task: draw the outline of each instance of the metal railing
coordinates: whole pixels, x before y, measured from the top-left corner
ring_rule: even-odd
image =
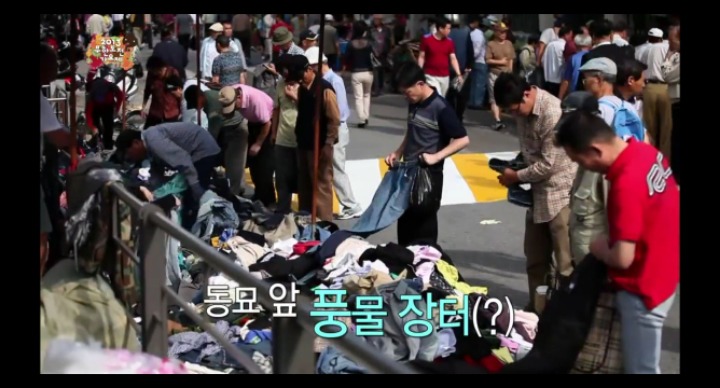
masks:
[[[315,326],[318,320],[310,316],[312,302],[307,296],[297,295],[295,303],[288,294],[283,302],[272,299],[270,295],[270,285],[255,277],[235,264],[209,245],[171,221],[157,205],[140,201],[120,183],[115,182],[108,187],[113,196],[113,240],[121,250],[138,262],[141,269],[141,286],[142,290],[141,309],[141,334],[143,350],[148,353],[167,358],[168,350],[167,317],[168,301],[184,308],[185,313],[223,346],[229,355],[245,366],[249,373],[263,373],[257,365],[244,353],[227,341],[215,328],[213,324],[203,318],[187,303],[166,285],[166,239],[168,235],[180,242],[182,247],[192,251],[211,267],[220,271],[243,287],[249,287],[257,290],[258,302],[268,311],[274,311],[273,306],[279,303],[294,303],[297,318],[272,318],[272,334],[273,372],[277,374],[315,374],[316,358],[314,354]],[[325,339],[351,359],[366,368],[370,373],[395,374],[410,374],[417,373],[412,367],[390,359],[383,355],[358,338],[351,336],[335,339]],[[140,237],[137,256],[121,239],[119,233],[119,200],[128,205],[135,216],[139,217]]]
[[[43,85],[41,90],[53,107],[58,120],[64,125],[69,127],[70,123],[70,107],[69,94],[64,91],[56,84],[50,85]]]

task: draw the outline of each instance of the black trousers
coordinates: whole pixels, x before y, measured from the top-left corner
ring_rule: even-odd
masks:
[[[451,86],[448,90],[446,97],[446,99],[454,109],[459,120],[462,122],[467,105],[470,96],[470,92],[471,80],[469,74],[468,77],[465,81],[460,91]]]
[[[242,46],[243,51],[247,61],[250,61],[251,53],[251,43],[252,45],[251,34],[252,34],[250,29],[243,31],[233,31],[233,37],[239,40]]]
[[[437,244],[438,234],[438,218],[437,214],[439,210],[442,197],[443,181],[443,171],[441,167],[434,166],[431,170],[432,193],[431,196],[438,199],[436,200],[437,206],[429,208],[425,207],[421,208],[409,207],[398,220],[397,227],[398,245],[405,246],[418,242]]]
[[[41,184],[44,194],[45,202],[52,225],[52,231],[48,236],[48,259],[45,268],[46,272],[60,260],[64,257],[64,253],[66,249],[65,236],[64,217],[60,205],[60,198],[61,194],[64,189],[61,184],[58,176],[59,166],[58,149],[48,141],[46,139],[44,147],[45,164],[41,173]]]
[[[190,47],[190,41],[191,35],[189,34],[178,34],[178,43],[184,48],[186,53],[187,53]]]
[[[215,155],[203,158],[193,163],[198,175],[199,183],[204,190],[208,190],[214,173],[214,168],[218,166],[220,161],[220,154]],[[183,196],[182,204],[181,223],[186,230],[190,231],[196,220],[200,203],[199,202],[200,198],[194,198],[192,192],[188,189]]]
[[[272,205],[276,203],[276,194],[274,181],[275,165],[274,145],[271,142],[270,135],[268,134],[258,154],[253,157],[248,153],[247,165],[250,171],[251,178],[255,187],[253,200],[259,200],[266,206]],[[264,123],[248,123],[248,151],[256,141],[263,127]]]
[[[332,70],[336,71],[338,70],[338,54],[327,54],[326,56],[328,59],[328,64]]]
[[[289,147],[274,145],[275,161],[275,179],[277,190],[277,212],[288,213],[292,211],[292,194],[298,192],[298,156],[296,147]]]
[[[153,34],[152,27],[148,26],[144,29],[143,34],[143,40],[148,46],[148,48],[152,49],[153,47]]]
[[[680,134],[682,122],[680,118],[680,102],[672,103],[671,113],[673,126],[671,138],[671,167],[676,180],[680,185],[681,176],[683,172],[683,168],[682,161],[684,157],[682,149],[680,146],[681,142],[680,140],[681,136]]]
[[[379,95],[384,92],[385,80],[385,68],[382,66],[373,69],[373,82],[372,93],[375,95]]]
[[[114,142],[113,138],[114,132],[114,106],[98,106],[93,108],[92,117],[93,121],[98,128],[102,140],[103,148],[106,150],[112,150],[114,146]]]

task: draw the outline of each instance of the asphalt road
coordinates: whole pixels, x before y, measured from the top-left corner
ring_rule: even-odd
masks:
[[[439,215],[440,230],[439,243],[454,261],[465,278],[472,285],[487,286],[495,296],[508,296],[515,307],[520,308],[528,302],[523,244],[525,209],[509,204],[496,195],[483,195],[483,193],[505,193],[489,173],[485,165],[476,167],[487,172],[476,176],[466,170],[460,156],[453,158],[461,177],[449,188],[445,188],[444,197],[452,196],[455,192],[470,189],[475,200],[458,199],[453,203],[462,203],[442,206]],[[354,110],[350,120],[350,144],[346,154],[349,164],[358,161],[379,160],[397,147],[404,135],[407,104],[400,95],[383,95],[372,100],[370,126],[362,129],[353,126],[357,121]],[[493,122],[488,111],[467,111],[465,122],[471,141],[470,146],[462,152],[471,158],[479,154],[516,151],[520,148],[512,126],[500,132],[492,131],[488,126]],[[679,297],[675,303],[666,322],[663,337],[661,366],[664,373],[679,374]],[[356,196],[358,192],[373,193],[375,183],[360,179],[353,172],[351,178]],[[380,243],[396,241],[395,226],[370,237],[371,242]],[[193,76],[196,68],[195,52],[191,50],[188,76]],[[144,61],[150,54],[150,50],[144,49],[141,54]],[[352,221],[339,221],[341,227],[352,225]],[[259,57],[254,54],[252,62],[257,63]],[[449,168],[446,164],[446,183]],[[348,96],[352,110],[352,96]]]

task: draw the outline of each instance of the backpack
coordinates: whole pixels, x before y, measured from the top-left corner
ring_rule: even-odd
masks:
[[[522,77],[531,85],[541,87],[544,83],[544,74],[542,66],[538,66],[533,69],[529,71],[523,68],[520,59],[520,55],[525,51],[531,51],[530,47],[524,47],[516,53],[513,66],[513,73],[518,75]]]
[[[614,108],[613,127],[617,135],[626,141],[630,138],[633,137],[640,141],[645,140],[645,128],[640,118],[634,110],[629,108],[628,104],[624,101],[618,106],[606,100],[602,100],[598,103]]]
[[[513,73],[524,77],[527,75],[524,68],[522,68],[522,64],[520,60],[520,55],[525,51],[531,52],[529,47],[523,47],[522,49],[517,51],[514,59],[513,68]]]

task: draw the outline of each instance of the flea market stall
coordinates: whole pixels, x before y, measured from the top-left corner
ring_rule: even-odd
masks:
[[[157,240],[150,237],[148,207],[135,211],[112,195],[110,188],[119,184],[142,201],[147,200],[168,219],[179,225],[181,197],[187,192],[184,178],[175,172],[116,165],[98,155],[87,155],[68,176],[67,231],[73,258],[55,266],[43,279],[41,298],[41,349],[44,373],[99,373],[214,374],[277,373],[279,335],[273,321],[295,319],[300,304],[312,301],[314,369],[315,374],[370,374],[364,359],[355,359],[335,345],[339,337],[353,337],[389,361],[405,364],[422,373],[579,373],[609,373],[618,363],[582,348],[606,340],[588,324],[602,303],[586,303],[601,294],[602,271],[589,259],[576,271],[579,281],[574,289],[559,289],[547,305],[543,318],[512,305],[511,301],[482,284],[469,284],[443,247],[419,241],[408,246],[369,243],[366,230],[342,230],[333,222],[317,220],[315,204],[309,212],[276,213],[261,203],[229,194],[228,181],[218,174],[210,190],[203,194],[191,237],[211,248],[227,263],[270,286],[271,306],[261,305],[259,291],[211,265],[191,243],[169,235]],[[145,304],[145,293],[160,292],[163,285],[177,295],[155,312]],[[143,259],[163,264],[161,273],[145,273]],[[155,354],[149,345],[158,338],[166,343],[156,349],[167,349],[166,354]],[[147,331],[151,320],[162,333]],[[136,260],[139,250],[153,253]],[[320,123],[316,122],[316,148]],[[315,181],[318,163],[315,151]]]

